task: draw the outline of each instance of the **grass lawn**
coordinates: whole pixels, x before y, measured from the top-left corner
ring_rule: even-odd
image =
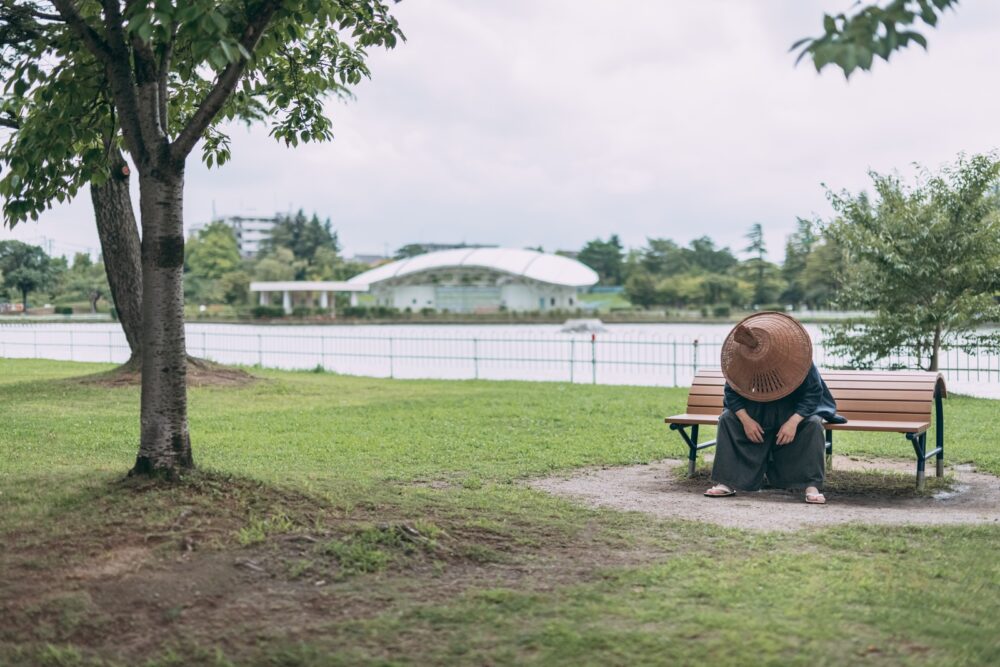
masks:
[[[0,360],[0,665],[101,665],[596,664],[988,665],[1000,663],[1000,526],[923,528],[847,526],[774,535],[727,529],[696,521],[663,521],[632,513],[589,510],[523,487],[521,479],[584,466],[639,463],[684,455],[679,438],[664,427],[662,417],[684,410],[685,390],[509,382],[396,381],[308,373],[258,372],[264,380],[248,387],[191,390],[191,429],[199,471],[174,484],[123,481],[138,442],[138,390],[82,385],[71,378],[105,369],[100,365]],[[982,470],[1000,474],[997,402],[953,396],[946,402],[948,462],[972,461]],[[837,434],[837,451],[906,459],[913,453],[901,435]]]

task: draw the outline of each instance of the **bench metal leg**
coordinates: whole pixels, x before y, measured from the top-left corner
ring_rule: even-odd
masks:
[[[825,434],[826,442],[825,451],[826,449],[826,467],[828,471],[833,469],[833,430],[826,430]]]
[[[939,391],[935,396],[936,412],[936,447],[937,451],[936,460],[936,473],[937,477],[943,477],[944,473],[944,422],[942,398]]]
[[[697,447],[699,427],[698,425],[692,425],[691,430],[691,442],[696,444],[693,446],[689,446],[689,455],[688,476],[692,478],[695,474],[698,448]]]
[[[926,448],[926,432],[919,434],[910,433],[906,434],[906,438],[911,441],[917,458],[916,488],[921,491],[925,486]]]
[[[690,435],[688,434],[686,425],[671,423],[669,429],[678,431],[685,443],[689,447],[688,464],[688,473],[689,477],[693,477],[696,469],[697,453],[699,450],[714,446],[717,440],[712,440],[701,443],[697,442],[699,427],[698,425],[690,425],[691,429]]]
[[[919,440],[920,445],[918,453],[917,476],[916,486],[918,490],[923,490],[925,486],[925,475],[926,459],[925,455],[926,449],[926,433],[920,435]]]

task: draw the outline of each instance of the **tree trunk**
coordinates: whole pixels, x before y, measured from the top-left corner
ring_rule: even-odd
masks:
[[[162,158],[140,172],[140,207],[142,226],[141,258],[142,262],[142,342],[141,441],[138,455],[132,474],[166,473],[171,476],[181,469],[193,467],[186,403],[186,362],[182,283],[184,254],[183,219],[183,166]]]
[[[22,289],[22,312],[27,314],[28,310],[28,290]]]
[[[934,334],[933,345],[930,358],[928,371],[937,372],[939,369],[939,355],[941,344],[941,330],[940,326],[936,326]]]
[[[112,156],[111,177],[101,185],[91,184],[91,195],[107,278],[116,312],[131,350],[131,361],[141,358],[142,292],[142,275],[140,239],[131,201],[127,171],[127,164],[121,154],[115,151]]]

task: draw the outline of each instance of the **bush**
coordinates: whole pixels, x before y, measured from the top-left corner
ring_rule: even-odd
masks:
[[[257,319],[262,319],[279,318],[284,317],[284,311],[282,307],[278,306],[262,305],[257,305],[252,310],[252,316]]]
[[[57,315],[73,315],[73,308],[70,306],[56,306],[54,309],[54,313]]]
[[[363,318],[367,316],[369,310],[364,306],[348,306],[341,309],[340,314],[342,317],[351,318]]]
[[[717,305],[713,307],[713,316],[717,318],[728,318],[731,314],[731,310],[730,306],[726,305]]]
[[[292,317],[307,317],[313,314],[313,309],[309,307],[305,306],[294,306],[292,312]]]

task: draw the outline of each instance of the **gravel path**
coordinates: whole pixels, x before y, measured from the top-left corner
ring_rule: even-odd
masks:
[[[806,505],[800,493],[778,490],[741,493],[729,498],[710,498],[700,495],[711,483],[697,485],[676,475],[675,470],[683,461],[670,459],[652,464],[591,470],[571,477],[549,477],[528,482],[533,488],[573,498],[589,506],[643,512],[659,517],[711,522],[722,526],[765,531],[792,531],[812,526],[823,526],[855,522],[869,524],[989,524],[1000,525],[1000,478],[975,471],[970,465],[950,469],[956,479],[951,491],[938,493],[931,497],[913,497],[907,498],[827,494],[828,503],[822,506]],[[837,456],[834,462],[834,470],[867,469],[912,472],[916,464],[909,462],[866,461]],[[928,465],[933,476],[932,461]]]

